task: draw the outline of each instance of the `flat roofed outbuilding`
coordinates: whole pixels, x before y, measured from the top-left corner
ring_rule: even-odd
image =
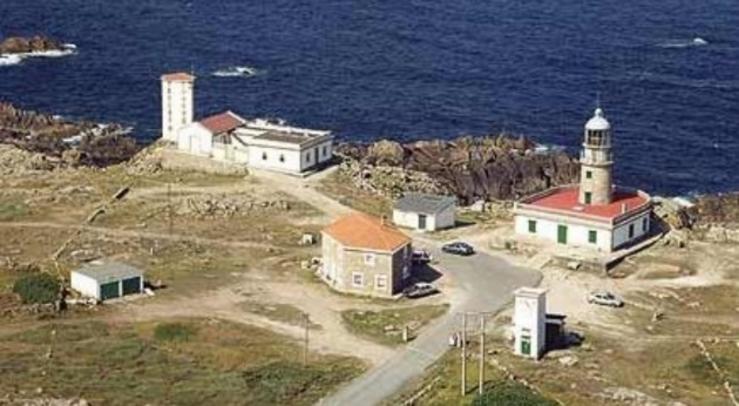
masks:
[[[393,211],[393,222],[400,226],[421,230],[432,231],[452,227],[455,225],[456,198],[451,196],[438,195],[419,193],[409,193],[396,201]]]
[[[71,285],[73,289],[88,297],[92,297],[101,300],[111,299],[131,294],[141,293],[144,288],[144,273],[139,269],[129,265],[117,262],[109,262],[105,263],[88,264],[71,272]]]

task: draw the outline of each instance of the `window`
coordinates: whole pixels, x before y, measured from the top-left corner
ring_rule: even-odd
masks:
[[[352,274],[352,285],[355,287],[363,287],[364,285],[364,276],[362,273],[354,272]]]
[[[635,228],[633,223],[629,225],[628,234],[628,238],[630,239],[634,237],[634,232],[635,232],[634,228]]]
[[[306,162],[310,163],[311,161],[311,155],[309,151],[307,154],[306,152]]]
[[[262,154],[262,160],[267,160],[267,154],[268,153],[264,152]]]
[[[364,254],[364,263],[365,265],[374,266],[375,264],[375,254]]]
[[[279,159],[280,162],[283,163],[285,162],[285,159],[284,154],[280,154]]]
[[[585,192],[584,196],[585,204],[591,204],[592,200],[592,193],[590,192]]]
[[[528,229],[529,233],[535,234],[537,231],[537,222],[534,220],[529,220],[528,223]]]
[[[647,232],[648,228],[648,217],[647,219],[646,217],[642,219],[642,230],[643,232]]]
[[[385,275],[376,275],[375,278],[375,289],[378,290],[386,290],[387,286],[387,276]]]
[[[325,146],[323,146],[322,150],[322,154],[324,157],[327,156],[327,147]]]
[[[586,171],[585,176],[586,174],[586,179],[592,179],[592,171],[588,171],[590,170]]]
[[[597,231],[595,230],[589,230],[588,233],[588,242],[592,244],[596,244],[597,242]]]

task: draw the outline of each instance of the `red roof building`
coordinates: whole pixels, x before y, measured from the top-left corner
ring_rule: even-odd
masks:
[[[225,112],[208,117],[199,121],[199,123],[207,129],[214,135],[221,134],[235,130],[235,129],[244,125],[245,120],[229,110]]]

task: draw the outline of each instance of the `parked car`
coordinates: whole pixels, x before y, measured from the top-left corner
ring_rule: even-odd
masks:
[[[423,282],[418,282],[406,288],[403,292],[404,296],[411,298],[418,298],[430,295],[438,292],[438,289],[433,285],[429,283]]]
[[[597,291],[591,293],[588,297],[588,303],[592,304],[596,304],[605,306],[616,307],[620,307],[624,306],[624,301],[620,298],[609,292],[603,291]]]
[[[455,242],[446,244],[442,247],[442,251],[448,253],[458,255],[468,256],[474,254],[475,252],[474,248],[470,245],[464,242]]]
[[[431,262],[432,258],[432,257],[427,251],[422,249],[417,249],[419,250],[414,250],[412,253],[412,259],[413,263],[418,264],[425,264]]]

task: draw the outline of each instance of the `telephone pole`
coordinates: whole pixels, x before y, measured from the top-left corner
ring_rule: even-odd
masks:
[[[480,314],[480,350],[479,373],[479,378],[478,391],[479,395],[483,395],[484,375],[484,371],[485,363],[484,365],[485,349],[485,314]]]
[[[171,183],[167,183],[167,196],[168,226],[168,230],[170,237],[173,233],[173,208],[171,198]]]
[[[466,350],[466,337],[467,317],[467,313],[462,313],[462,330],[461,335],[462,361],[461,384],[461,395],[464,397],[466,394],[466,356],[467,358]]]
[[[307,313],[303,313],[304,319],[304,343],[303,360],[303,364],[307,366],[308,359],[309,337],[309,329],[310,323],[309,314]]]

